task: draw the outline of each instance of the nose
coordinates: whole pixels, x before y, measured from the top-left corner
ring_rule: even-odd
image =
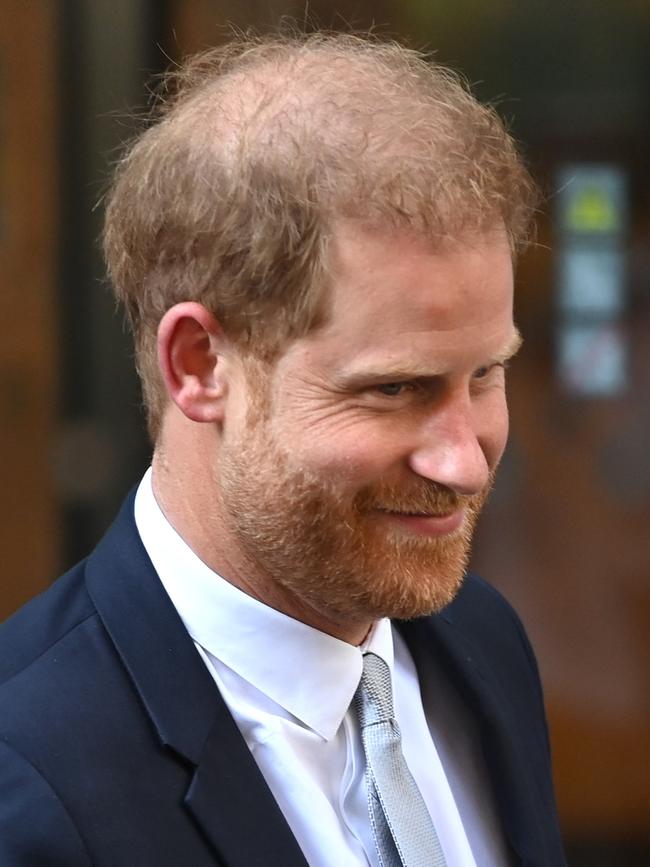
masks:
[[[409,468],[422,477],[442,485],[461,495],[473,495],[483,490],[488,483],[491,469],[482,439],[476,429],[476,424],[470,402],[463,402],[438,409],[434,417],[427,420],[418,443],[411,453],[409,459]]]

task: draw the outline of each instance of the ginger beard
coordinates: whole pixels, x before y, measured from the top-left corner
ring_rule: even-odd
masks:
[[[260,423],[248,426],[246,439],[221,451],[218,474],[222,511],[251,571],[273,580],[314,609],[334,619],[345,621],[386,617],[408,619],[438,611],[452,600],[461,586],[468,558],[474,527],[490,486],[475,496],[460,496],[444,487],[415,476],[401,485],[376,484],[351,492],[324,470],[320,473],[293,466],[290,455],[270,438],[269,428]],[[461,507],[466,511],[461,528],[452,534],[434,537],[417,535],[392,524],[379,510],[423,514],[447,514]]]

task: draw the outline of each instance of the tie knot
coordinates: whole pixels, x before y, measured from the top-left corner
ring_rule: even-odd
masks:
[[[386,722],[394,718],[392,688],[390,671],[388,665],[378,655],[371,653],[365,653],[363,659],[363,670],[359,686],[355,697],[357,706],[357,711],[360,722],[362,728],[375,723]]]

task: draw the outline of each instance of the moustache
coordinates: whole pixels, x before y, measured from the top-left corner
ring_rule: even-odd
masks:
[[[461,495],[442,485],[422,480],[422,482],[411,483],[408,487],[383,485],[365,490],[359,495],[357,505],[361,511],[381,511],[415,515],[444,516],[457,511],[462,508],[476,509],[485,499],[484,491],[474,495]]]

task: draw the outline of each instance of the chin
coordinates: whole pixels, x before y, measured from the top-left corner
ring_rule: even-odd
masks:
[[[346,599],[340,599],[339,604],[332,606],[331,599],[324,605],[335,619],[369,622],[384,618],[399,620],[410,620],[438,613],[454,600],[462,585],[465,573],[464,569],[453,575],[439,576],[433,582],[430,574],[415,581],[406,581],[402,578],[399,582],[377,582],[373,584],[371,592],[363,591],[349,594]]]

